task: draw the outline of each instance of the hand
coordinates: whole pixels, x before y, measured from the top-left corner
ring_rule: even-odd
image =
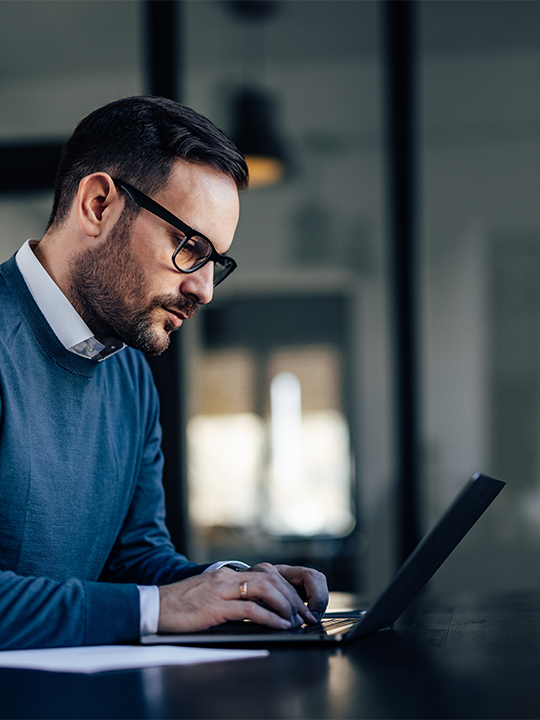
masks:
[[[306,618],[306,622],[310,623],[319,621],[324,613],[328,604],[329,595],[326,577],[320,572],[314,569],[298,566],[279,565],[273,566],[267,563],[262,563],[252,567],[250,571],[260,571],[271,572],[276,571],[296,589],[300,597],[303,601],[307,601],[307,607],[311,612],[313,620]]]
[[[285,578],[285,574],[289,575],[308,598],[317,598],[315,603],[319,609],[326,601],[322,602],[323,592],[320,577],[325,578],[315,571],[278,565],[283,571],[265,563],[245,572],[237,572],[225,567],[218,570],[202,574],[173,584],[160,587],[160,615],[158,628],[159,632],[191,632],[205,629],[229,620],[240,620],[247,619],[277,629],[286,629],[300,625],[304,622],[314,623],[318,620],[304,603],[291,583]],[[241,584],[247,582],[247,599],[242,599],[240,591]]]

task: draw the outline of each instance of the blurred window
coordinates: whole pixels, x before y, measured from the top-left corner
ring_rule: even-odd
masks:
[[[189,508],[194,530],[209,556],[223,554],[222,541],[237,532],[244,558],[246,533],[273,540],[296,538],[338,538],[348,535],[355,526],[355,509],[353,501],[353,471],[350,424],[346,402],[347,370],[344,358],[347,341],[349,299],[341,295],[299,297],[266,297],[234,298],[202,311],[201,348],[194,359],[190,385],[193,399],[188,428],[189,480]]]
[[[219,351],[207,354],[197,365],[195,381],[201,396],[199,411],[188,423],[191,519],[199,526],[259,527],[270,534],[278,536],[341,536],[349,532],[354,525],[351,503],[351,470],[349,428],[340,403],[342,372],[339,349],[332,346],[303,346],[274,351],[262,358],[249,351]],[[268,400],[264,416],[256,411],[256,379],[261,373],[262,366],[266,366],[264,394]]]

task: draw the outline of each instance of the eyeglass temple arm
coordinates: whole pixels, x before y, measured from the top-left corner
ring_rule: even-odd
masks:
[[[127,193],[137,205],[151,212],[184,233],[188,237],[194,233],[201,234],[183,222],[165,208],[155,201],[128,184],[122,181],[114,180],[115,184]]]

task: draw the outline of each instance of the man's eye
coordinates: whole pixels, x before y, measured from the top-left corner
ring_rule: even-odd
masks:
[[[182,248],[182,252],[189,253],[197,257],[205,257],[209,251],[209,247],[207,242],[202,238],[196,235],[190,237]]]
[[[180,232],[175,232],[177,233],[171,234],[171,238],[172,242],[175,246],[175,249],[179,245],[185,241],[185,234],[184,234]]]
[[[187,240],[187,241],[184,246],[185,249],[193,250],[197,247],[198,241],[197,237],[193,236]]]

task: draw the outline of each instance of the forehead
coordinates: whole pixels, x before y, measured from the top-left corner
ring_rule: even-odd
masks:
[[[178,159],[174,163],[169,180],[164,188],[153,198],[189,225],[195,228],[213,240],[226,239],[229,235],[231,242],[238,221],[239,213],[239,201],[238,192],[234,180],[220,171],[205,165],[190,163]]]

